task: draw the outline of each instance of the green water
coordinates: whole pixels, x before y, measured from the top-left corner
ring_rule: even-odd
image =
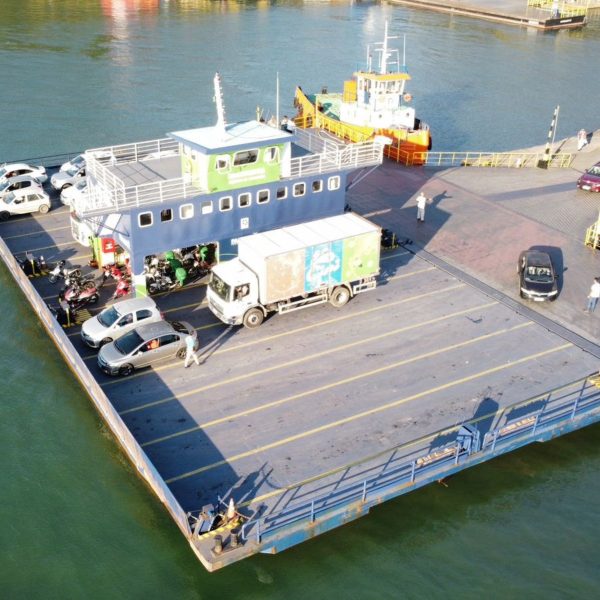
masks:
[[[3,323],[0,333],[0,452],[3,460],[0,475],[0,598],[238,598],[242,599],[399,598],[597,598],[599,586],[600,517],[595,507],[600,494],[598,426],[543,445],[537,445],[479,467],[374,509],[370,516],[276,556],[257,556],[211,575],[205,571],[166,512],[136,476],[4,268],[0,266],[0,301]],[[437,143],[452,149],[518,147],[543,142],[554,103],[560,100],[564,136],[583,125],[598,129],[600,82],[582,80],[586,57],[600,55],[598,29],[542,36],[517,29],[366,3],[113,1],[2,0],[0,4],[0,55],[3,128],[0,137],[0,160],[72,151],[99,144],[151,139],[174,129],[206,124],[214,119],[210,82],[216,69],[224,75],[225,105],[232,119],[252,117],[256,104],[274,104],[274,76],[280,70],[282,101],[290,106],[294,85],[337,87],[363,57],[364,40],[378,39],[386,16],[408,33],[414,91],[424,118],[432,124]],[[506,104],[505,89],[523,89],[519,115]]]

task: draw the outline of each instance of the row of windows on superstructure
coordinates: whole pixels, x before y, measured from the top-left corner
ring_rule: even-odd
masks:
[[[218,211],[225,212],[233,210],[234,200],[234,195],[227,195],[218,199]],[[195,209],[194,204],[190,203],[179,206],[179,219],[184,220],[193,218]],[[253,198],[251,192],[242,192],[237,195],[237,206],[242,209],[251,206]],[[149,211],[138,214],[138,221],[139,227],[150,227],[153,223],[153,213]],[[271,193],[269,189],[264,189],[256,191],[255,198],[257,204],[267,204],[271,198]],[[292,185],[292,197],[299,198],[306,195],[307,186],[305,182],[299,182]],[[200,202],[200,214],[210,214],[214,211],[213,200],[208,200]],[[327,179],[327,189],[331,191],[339,189],[340,185],[340,176],[333,176]],[[173,209],[167,208],[160,211],[160,222],[169,222],[173,220]],[[288,188],[284,186],[275,190],[275,198],[280,201],[288,198]],[[310,184],[312,193],[320,193],[323,189],[323,180],[317,179]]]

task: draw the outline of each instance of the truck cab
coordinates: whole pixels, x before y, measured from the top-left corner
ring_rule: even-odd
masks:
[[[224,323],[235,325],[245,324],[245,317],[248,312],[255,313],[251,310],[259,305],[258,290],[258,280],[256,274],[242,263],[239,259],[235,259],[216,265],[213,269],[207,292],[209,307]],[[264,314],[260,308],[256,309],[264,318]]]

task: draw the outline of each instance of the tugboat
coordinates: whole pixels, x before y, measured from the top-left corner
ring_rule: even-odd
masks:
[[[373,50],[378,56],[378,67],[374,70],[371,48],[367,47],[367,69],[355,72],[352,79],[345,81],[343,93],[328,93],[325,87],[320,94],[305,94],[300,87],[296,88],[295,105],[298,110],[295,120],[297,126],[305,128],[315,127],[327,130],[338,137],[351,142],[369,141],[376,137],[388,139],[384,151],[385,155],[399,162],[410,165],[423,163],[422,153],[431,149],[432,141],[429,126],[416,117],[415,110],[411,105],[412,95],[405,90],[406,82],[412,78],[406,70],[405,61],[400,65],[399,50],[389,48],[389,41],[397,38],[388,36],[388,24],[386,20],[383,42],[375,44]]]

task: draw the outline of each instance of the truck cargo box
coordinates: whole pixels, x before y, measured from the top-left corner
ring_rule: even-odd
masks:
[[[257,274],[259,282],[259,300],[265,304],[300,296],[319,289],[376,275],[379,271],[380,237],[380,227],[352,212],[340,215],[244,237],[238,240],[238,255],[241,261]]]

